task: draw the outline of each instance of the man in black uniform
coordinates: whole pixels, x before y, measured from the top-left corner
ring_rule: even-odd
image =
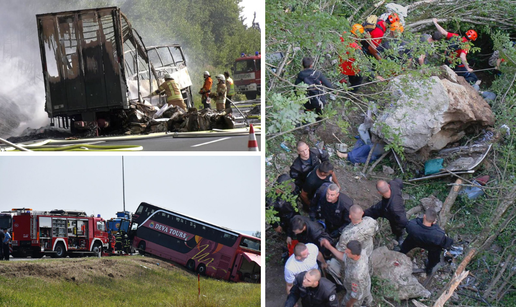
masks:
[[[303,273],[299,273],[294,280],[294,284],[288,296],[284,306],[287,307],[292,307],[296,305],[297,301],[301,298],[303,307],[338,307],[339,305],[336,293],[336,286],[329,280],[323,277],[318,269],[313,269]]]
[[[333,238],[339,237],[342,231],[351,221],[349,217],[349,209],[353,204],[353,200],[346,195],[340,192],[340,188],[335,184],[329,184],[324,183],[317,191],[311,203],[310,210],[310,217],[316,219],[323,219],[326,226],[326,232]]]
[[[295,85],[299,84],[303,82],[309,86],[307,92],[308,96],[311,97],[304,105],[307,111],[314,111],[320,115],[323,108],[326,103],[326,96],[324,92],[323,86],[331,89],[334,88],[333,84],[319,71],[313,69],[313,59],[308,57],[303,58],[302,63],[304,69],[298,75],[295,81]]]
[[[447,237],[443,229],[436,225],[437,214],[435,210],[431,209],[427,209],[422,219],[418,218],[409,221],[406,227],[408,235],[401,247],[401,252],[406,254],[412,249],[417,247],[422,248],[428,251],[428,263],[425,270],[428,276],[431,274],[433,269],[440,261],[440,255],[443,249],[444,248],[449,249],[453,243],[453,239]]]
[[[303,207],[305,211],[309,211],[310,202],[316,192],[323,183],[332,181],[339,186],[338,180],[337,179],[333,172],[333,165],[328,161],[324,161],[310,173],[307,177],[302,189],[300,196]]]
[[[316,167],[322,162],[329,161],[329,156],[326,151],[315,148],[310,149],[308,145],[302,141],[297,142],[297,149],[298,157],[294,161],[290,169],[290,177],[295,180],[296,190],[296,194],[299,194],[302,188],[308,174]]]
[[[376,185],[377,190],[382,196],[382,200],[373,206],[367,209],[363,215],[371,217],[374,219],[381,217],[388,219],[391,227],[392,233],[395,235],[400,247],[403,242],[403,232],[408,222],[401,191],[403,187],[403,183],[401,179],[397,178],[388,183],[383,180],[379,180]]]
[[[290,227],[290,221],[293,216],[296,215],[296,212],[292,205],[288,200],[284,199],[285,194],[292,194],[292,189],[294,184],[291,182],[285,186],[286,190],[282,190],[278,187],[276,187],[276,196],[267,198],[266,203],[267,209],[272,208],[276,211],[275,216],[281,220],[278,222],[273,222],[272,226],[275,231],[279,233],[283,231],[287,231]],[[277,186],[291,179],[287,174],[281,174],[276,181],[276,186]]]
[[[318,246],[321,251],[323,246],[321,241],[326,240],[331,242],[331,238],[324,230],[323,226],[319,222],[311,221],[308,217],[297,215],[292,218],[291,223],[291,228],[288,234],[287,240],[287,244],[291,244],[292,237],[296,234],[298,242],[307,243],[312,243]]]

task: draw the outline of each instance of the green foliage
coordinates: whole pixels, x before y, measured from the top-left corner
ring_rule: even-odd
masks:
[[[296,212],[298,211],[296,203],[298,196],[291,193],[293,185],[295,180],[291,179],[281,183],[280,184],[276,183],[271,187],[267,190],[266,195],[267,200],[278,200],[280,199],[290,203]],[[276,222],[278,222],[281,220],[276,216],[277,212],[272,205],[266,209],[266,223],[270,225]]]
[[[373,297],[377,298],[384,297],[390,298],[399,303],[400,301],[399,297],[398,292],[393,284],[388,280],[381,278],[377,276],[373,275],[372,277],[371,275],[371,289]]]

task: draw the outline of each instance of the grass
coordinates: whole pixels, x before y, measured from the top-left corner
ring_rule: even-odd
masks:
[[[109,277],[92,258],[92,265],[99,274],[95,273],[88,278],[80,282],[60,277],[53,278],[37,276],[12,277],[7,274],[0,275],[0,282],[2,286],[0,293],[0,306],[118,306],[129,305],[164,306],[260,306],[260,284],[232,283],[209,278],[201,277],[201,295],[198,299],[198,289],[197,276],[186,272],[182,269],[166,267],[165,262],[160,266],[145,264],[146,268],[133,261],[128,261],[122,258],[117,258],[125,268],[123,277]],[[46,262],[63,260],[42,260]]]

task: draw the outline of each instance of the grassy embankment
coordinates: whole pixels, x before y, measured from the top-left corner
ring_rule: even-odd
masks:
[[[133,306],[137,305],[150,306],[260,306],[260,284],[231,283],[201,276],[201,295],[198,299],[198,289],[197,276],[180,268],[156,259],[138,256],[124,257],[65,259],[46,259],[34,261],[0,262],[0,282],[2,286],[0,293],[0,306]]]

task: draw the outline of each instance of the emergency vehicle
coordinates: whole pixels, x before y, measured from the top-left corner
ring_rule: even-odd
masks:
[[[257,95],[259,95],[261,91],[261,55],[258,51],[254,56],[250,56],[243,54],[239,59],[238,57],[235,61],[233,78],[235,85],[236,90],[238,93],[242,93],[246,95],[247,99],[256,99]]]
[[[34,258],[39,258],[45,255],[49,255],[59,257],[64,257],[67,255],[77,255],[89,253],[96,254],[102,252],[103,249],[108,247],[109,239],[105,220],[99,216],[95,217],[91,216],[87,216],[85,212],[77,211],[54,210],[52,211],[32,211],[32,209],[13,209],[14,214],[12,224],[12,248],[14,257],[23,257],[30,256]]]

